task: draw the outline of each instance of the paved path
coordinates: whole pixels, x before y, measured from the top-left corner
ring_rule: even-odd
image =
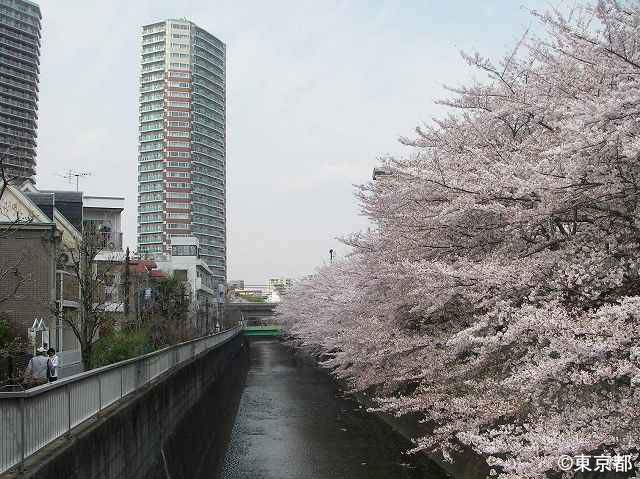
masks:
[[[363,412],[355,402],[345,398],[326,375],[298,359],[276,339],[253,341],[251,347],[251,363],[246,386],[242,396],[222,474],[223,479],[392,479],[396,478],[411,479],[423,478],[444,479],[444,474],[413,464],[402,452],[410,446],[373,417]]]

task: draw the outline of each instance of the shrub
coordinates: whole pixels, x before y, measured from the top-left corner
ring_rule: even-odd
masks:
[[[146,330],[134,331],[125,330],[121,331],[115,331],[99,339],[95,344],[93,354],[93,363],[94,367],[101,367],[135,357],[149,352],[153,350],[148,332]]]

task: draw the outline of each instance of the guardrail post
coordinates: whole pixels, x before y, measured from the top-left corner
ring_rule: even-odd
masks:
[[[124,397],[123,396],[123,372],[124,368],[120,368],[120,398]]]
[[[21,396],[20,401],[21,428],[21,457],[19,469],[20,473],[24,472],[25,448],[26,437],[25,429],[26,431],[25,420],[25,398]]]
[[[70,438],[71,426],[71,402],[70,389],[69,384],[66,384],[65,387],[67,402],[67,432],[66,434],[67,438]]]
[[[101,376],[99,373],[96,377],[98,382],[98,409],[96,415],[97,417],[98,415],[99,418],[102,407],[102,385]]]
[[[135,389],[138,389],[142,384],[142,362],[143,361],[140,360],[136,361],[136,374]]]

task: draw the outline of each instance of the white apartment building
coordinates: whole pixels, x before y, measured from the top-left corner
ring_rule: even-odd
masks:
[[[199,258],[206,263],[217,284],[224,284],[226,279],[226,47],[224,43],[190,21],[172,19],[144,26],[142,30],[142,50],[141,55],[138,178],[138,253],[156,259],[171,254],[177,238],[197,237]]]

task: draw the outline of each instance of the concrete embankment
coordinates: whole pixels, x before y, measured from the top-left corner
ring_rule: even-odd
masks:
[[[240,335],[212,350],[203,353],[132,396],[101,412],[101,416],[73,430],[71,438],[60,439],[49,445],[27,461],[25,473],[14,477],[34,479],[146,479],[212,478],[220,469],[248,368],[249,351],[246,339]]]

